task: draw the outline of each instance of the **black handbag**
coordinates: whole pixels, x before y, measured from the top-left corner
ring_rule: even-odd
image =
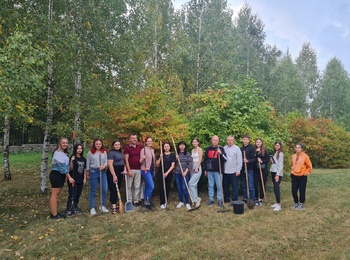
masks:
[[[212,161],[213,160],[209,159],[205,161],[205,170],[208,171],[212,171],[212,167],[213,169],[212,165]]]

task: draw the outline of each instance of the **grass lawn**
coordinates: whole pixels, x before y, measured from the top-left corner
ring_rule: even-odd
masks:
[[[350,192],[350,169],[335,170],[315,169],[309,177],[304,211],[296,211],[289,208],[293,204],[290,188],[291,184],[289,180],[282,181],[282,211],[274,212],[270,206],[275,201],[270,178],[267,185],[268,206],[255,207],[252,211],[246,207],[243,215],[235,215],[232,211],[225,213],[217,213],[217,206],[206,207],[207,191],[199,192],[203,203],[199,210],[188,212],[184,209],[175,209],[178,202],[176,192],[172,191],[170,201],[169,210],[164,211],[159,208],[158,188],[155,191],[154,202],[157,207],[154,211],[146,212],[139,210],[134,212],[114,215],[107,214],[90,217],[87,202],[88,186],[84,187],[81,204],[84,214],[61,220],[49,220],[49,195],[39,195],[39,176],[41,155],[37,153],[11,155],[12,181],[0,181],[0,259],[153,259],[350,259],[350,235],[350,209],[348,199]],[[60,213],[64,211],[67,197],[67,186],[65,186],[59,202]],[[125,191],[123,187],[123,199],[125,203]]]

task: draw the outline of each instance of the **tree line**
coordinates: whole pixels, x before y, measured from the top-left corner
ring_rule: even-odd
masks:
[[[350,76],[338,58],[332,58],[322,73],[317,66],[317,55],[310,43],[304,43],[297,58],[293,60],[289,51],[284,52],[267,44],[264,23],[247,2],[240,10],[231,10],[225,0],[190,0],[177,11],[170,0],[111,0],[105,1],[35,0],[23,2],[4,0],[0,12],[0,114],[4,131],[4,179],[11,179],[8,150],[9,128],[28,124],[40,126],[44,134],[40,191],[47,192],[48,152],[50,136],[71,136],[73,131],[77,142],[88,141],[95,137],[108,139],[125,138],[131,131],[143,136],[150,134],[160,141],[170,135],[186,138],[191,135],[200,135],[204,142],[213,134],[230,132],[239,135],[248,133],[254,136],[266,136],[270,142],[277,138],[290,142],[294,138],[284,123],[303,118],[317,119],[322,117],[330,119],[346,131],[350,129],[350,108],[348,100],[350,96]],[[238,13],[233,19],[233,11]]]

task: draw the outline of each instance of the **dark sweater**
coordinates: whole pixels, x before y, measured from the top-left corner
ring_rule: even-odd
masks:
[[[253,170],[256,166],[256,161],[257,163],[256,156],[255,152],[256,154],[255,148],[253,145],[249,144],[246,146],[241,147],[242,155],[243,160],[244,160],[244,150],[246,154],[246,158],[249,162],[247,164],[247,170]],[[244,165],[244,161],[243,161],[243,165],[242,170],[246,169],[245,168]]]
[[[219,153],[217,151],[218,147],[209,146],[206,150],[204,160],[204,162],[208,160],[211,160],[212,162],[212,169],[211,171],[215,172],[219,172],[219,161],[218,157]],[[222,174],[224,171],[224,166],[226,159],[226,155],[225,151],[223,147],[220,147],[220,149],[222,153],[220,156],[221,172]],[[208,171],[207,169],[206,169],[203,170]],[[205,168],[205,164],[204,167]]]

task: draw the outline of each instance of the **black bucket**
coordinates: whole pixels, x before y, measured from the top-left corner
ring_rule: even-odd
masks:
[[[233,210],[235,214],[243,214],[244,212],[244,202],[242,201],[233,201]]]

